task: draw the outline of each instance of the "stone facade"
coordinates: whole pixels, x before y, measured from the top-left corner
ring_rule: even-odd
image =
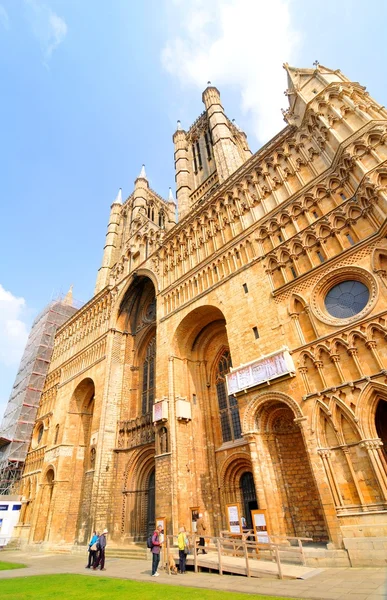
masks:
[[[187,132],[179,125],[174,137],[179,220],[176,225],[173,198],[166,201],[150,189],[144,168],[136,180],[133,194],[123,203],[120,192],[112,206],[104,254],[94,297],[59,330],[35,428],[45,427],[39,444],[34,438],[27,459],[20,492],[26,497],[18,532],[28,543],[85,544],[94,528],[107,526],[116,546],[145,539],[157,516],[167,518],[167,533],[176,533],[182,524],[190,531],[196,511],[205,512],[212,536],[227,528],[226,505],[237,503],[251,525],[251,509],[265,509],[269,531],[277,535],[308,537],[348,550],[353,556],[384,561],[387,538],[387,349],[385,341],[387,333],[387,111],[369,96],[364,87],[347,79],[342,73],[317,65],[315,69],[297,69],[287,66],[289,110],[284,113],[287,126],[253,156],[244,133],[225,116],[218,90],[211,85],[203,92],[204,112]],[[274,354],[286,349],[293,368],[228,395],[226,380],[231,368],[235,381],[243,381],[243,366],[267,357],[268,369]]]

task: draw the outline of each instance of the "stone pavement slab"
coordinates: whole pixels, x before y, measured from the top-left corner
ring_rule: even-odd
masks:
[[[248,578],[243,576],[219,575],[215,573],[195,573],[191,570],[185,575],[169,575],[161,570],[159,578],[151,578],[151,556],[146,560],[141,560],[114,558],[107,558],[105,573],[85,569],[87,557],[79,554],[62,554],[36,553],[30,554],[20,551],[5,551],[0,551],[0,560],[28,564],[27,569],[0,571],[0,598],[1,596],[1,579],[15,578],[36,575],[69,573],[80,574],[95,578],[110,577],[146,581],[156,585],[160,583],[190,587],[239,592],[250,594],[265,594],[297,598],[305,600],[387,600],[387,575],[385,567],[373,568],[328,568],[308,579],[279,580],[265,577],[259,578]]]

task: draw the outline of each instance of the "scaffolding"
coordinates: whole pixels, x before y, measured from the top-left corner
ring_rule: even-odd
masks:
[[[71,290],[65,297],[54,300],[37,316],[32,326],[0,427],[0,495],[7,495],[12,493],[15,485],[20,479],[31,439],[33,428],[53,349],[56,330],[78,310],[72,299],[72,294]]]

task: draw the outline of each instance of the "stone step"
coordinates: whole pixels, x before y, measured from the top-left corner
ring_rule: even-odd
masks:
[[[106,549],[106,556],[111,557],[133,559],[145,559],[149,558],[150,550],[143,546],[131,545],[132,546],[120,547],[116,547],[108,546]]]

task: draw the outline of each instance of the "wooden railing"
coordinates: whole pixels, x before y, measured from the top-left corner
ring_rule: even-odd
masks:
[[[305,558],[302,541],[312,541],[311,538],[304,538],[273,536],[269,537],[267,542],[257,541],[253,530],[247,530],[240,534],[230,534],[230,532],[221,532],[221,537],[206,537],[206,551],[213,554],[217,554],[217,568],[221,576],[224,571],[230,572],[230,563],[225,564],[225,557],[237,557],[245,559],[244,574],[250,578],[252,569],[259,570],[258,560],[263,560],[275,562],[277,566],[277,575],[279,579],[283,579],[280,551],[284,551],[298,557],[303,565],[305,565]],[[186,533],[189,540],[189,551],[188,558],[193,558],[194,573],[198,572],[198,549],[199,535]],[[166,555],[165,560],[166,570],[170,575],[170,567],[169,556],[176,550],[177,542],[177,535],[167,535],[166,540]],[[274,538],[279,543],[274,543]],[[296,541],[296,545],[290,545]]]

